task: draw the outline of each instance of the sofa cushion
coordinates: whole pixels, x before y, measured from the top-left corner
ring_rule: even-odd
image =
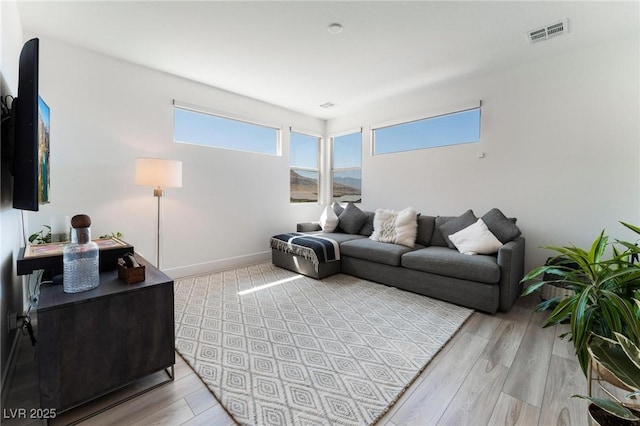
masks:
[[[357,234],[365,223],[367,219],[367,215],[351,202],[349,202],[342,213],[339,216],[339,221],[338,226],[340,230],[349,234]]]
[[[417,231],[417,211],[410,207],[398,212],[393,210],[383,209],[377,209],[374,218],[374,230],[370,238],[375,241],[399,244],[414,248]]]
[[[318,232],[313,232],[312,235],[315,234],[323,238],[327,238],[335,241],[339,243],[339,244],[348,241],[359,239],[367,239],[366,237],[356,234],[349,234],[337,232],[330,233]]]
[[[475,223],[453,234],[449,235],[449,239],[453,242],[460,253],[468,255],[485,254],[495,254],[503,245],[490,231],[482,219],[478,219]]]
[[[368,238],[361,238],[348,241],[340,244],[340,248],[341,256],[348,256],[365,260],[393,266],[400,266],[402,255],[409,252],[414,249],[401,245],[374,241]]]
[[[337,228],[338,224],[338,217],[335,213],[333,209],[330,205],[327,205],[323,211],[320,218],[319,223],[323,231],[328,233],[333,231]]]
[[[367,216],[367,218],[364,224],[358,233],[359,234],[368,237],[373,233],[373,229],[374,213],[375,212],[363,211]]]
[[[435,227],[435,217],[433,216],[419,215],[417,220],[418,226],[417,228],[416,243],[425,246],[430,246]]]
[[[508,219],[498,208],[494,208],[481,217],[482,219],[489,229],[503,244],[511,241],[521,235],[521,232],[515,223],[515,219]]]
[[[339,203],[335,202],[332,205],[332,207],[336,215],[339,217],[342,212],[344,211],[344,209]]]
[[[500,269],[494,256],[482,255],[470,256],[459,253],[457,250],[453,250],[446,247],[428,247],[421,249],[412,251],[403,255],[401,261],[401,266],[411,269],[468,280],[491,284],[498,283],[500,279]]]
[[[432,246],[436,246],[447,247],[455,249],[455,245],[449,240],[448,236],[457,232],[476,222],[477,218],[474,214],[472,210],[468,210],[461,215],[456,217],[446,216],[438,216],[435,220],[435,228],[431,243]]]

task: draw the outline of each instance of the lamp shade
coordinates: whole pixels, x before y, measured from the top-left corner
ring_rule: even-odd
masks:
[[[182,161],[153,158],[138,158],[136,161],[136,185],[162,187],[182,187]]]

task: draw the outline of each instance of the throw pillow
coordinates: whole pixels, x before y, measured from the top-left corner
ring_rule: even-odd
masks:
[[[370,239],[376,241],[398,244],[413,248],[414,246],[417,233],[417,211],[410,207],[399,212],[383,209],[377,209],[375,213],[373,225],[374,229]]]
[[[331,205],[327,205],[321,215],[319,222],[321,226],[323,231],[328,233],[333,231],[337,228],[338,224],[338,218],[333,209]]]
[[[367,219],[367,215],[351,202],[349,202],[342,213],[339,215],[339,219],[338,226],[343,232],[350,234],[356,234],[362,227]]]
[[[437,227],[441,234],[446,244],[449,248],[455,249],[456,247],[451,241],[448,236],[457,232],[476,222],[477,218],[474,214],[472,210],[468,210],[460,216],[450,219],[444,222],[439,224],[436,218],[436,223]]]
[[[453,234],[448,236],[460,253],[468,255],[483,254],[492,254],[497,252],[503,244],[492,234],[482,219],[478,219],[475,223]]]
[[[359,234],[368,237],[372,235],[373,229],[374,212],[365,211],[364,213],[367,215],[367,219],[362,227],[359,231]]]
[[[498,208],[494,208],[482,216],[483,221],[491,232],[504,244],[516,238],[521,235],[521,232],[515,223],[515,219],[508,219]]]
[[[344,210],[344,209],[339,203],[335,202],[332,205],[332,207],[336,215],[337,216],[339,217],[342,213]]]

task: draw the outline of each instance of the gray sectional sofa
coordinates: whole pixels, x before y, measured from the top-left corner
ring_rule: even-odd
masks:
[[[317,278],[340,272],[409,291],[487,312],[508,311],[522,291],[521,281],[524,271],[525,241],[515,223],[515,219],[506,219],[498,209],[493,209],[482,217],[491,231],[503,244],[495,254],[485,255],[469,255],[460,253],[447,237],[477,220],[471,209],[459,217],[450,217],[421,215],[417,216],[417,233],[414,247],[372,240],[374,212],[359,212],[367,217],[362,225],[354,227],[341,208],[337,207],[340,221],[344,220],[335,232],[322,232],[320,225],[316,223],[299,224],[297,231],[314,234],[339,242],[340,260],[313,265],[307,258],[275,249],[272,250],[272,261],[276,265]]]

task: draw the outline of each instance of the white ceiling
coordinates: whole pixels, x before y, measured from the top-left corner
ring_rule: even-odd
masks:
[[[512,66],[609,39],[640,34],[639,2],[511,1],[486,2],[402,1],[257,1],[205,1],[195,2],[177,1],[29,2],[19,1],[19,10],[25,34],[52,37],[69,43],[324,119],[346,114],[371,101],[460,77]],[[570,33],[545,42],[529,45],[526,36],[528,31],[567,19]],[[334,21],[343,25],[343,32],[333,36],[326,29]],[[327,102],[337,103],[338,107],[326,110],[318,106]]]

